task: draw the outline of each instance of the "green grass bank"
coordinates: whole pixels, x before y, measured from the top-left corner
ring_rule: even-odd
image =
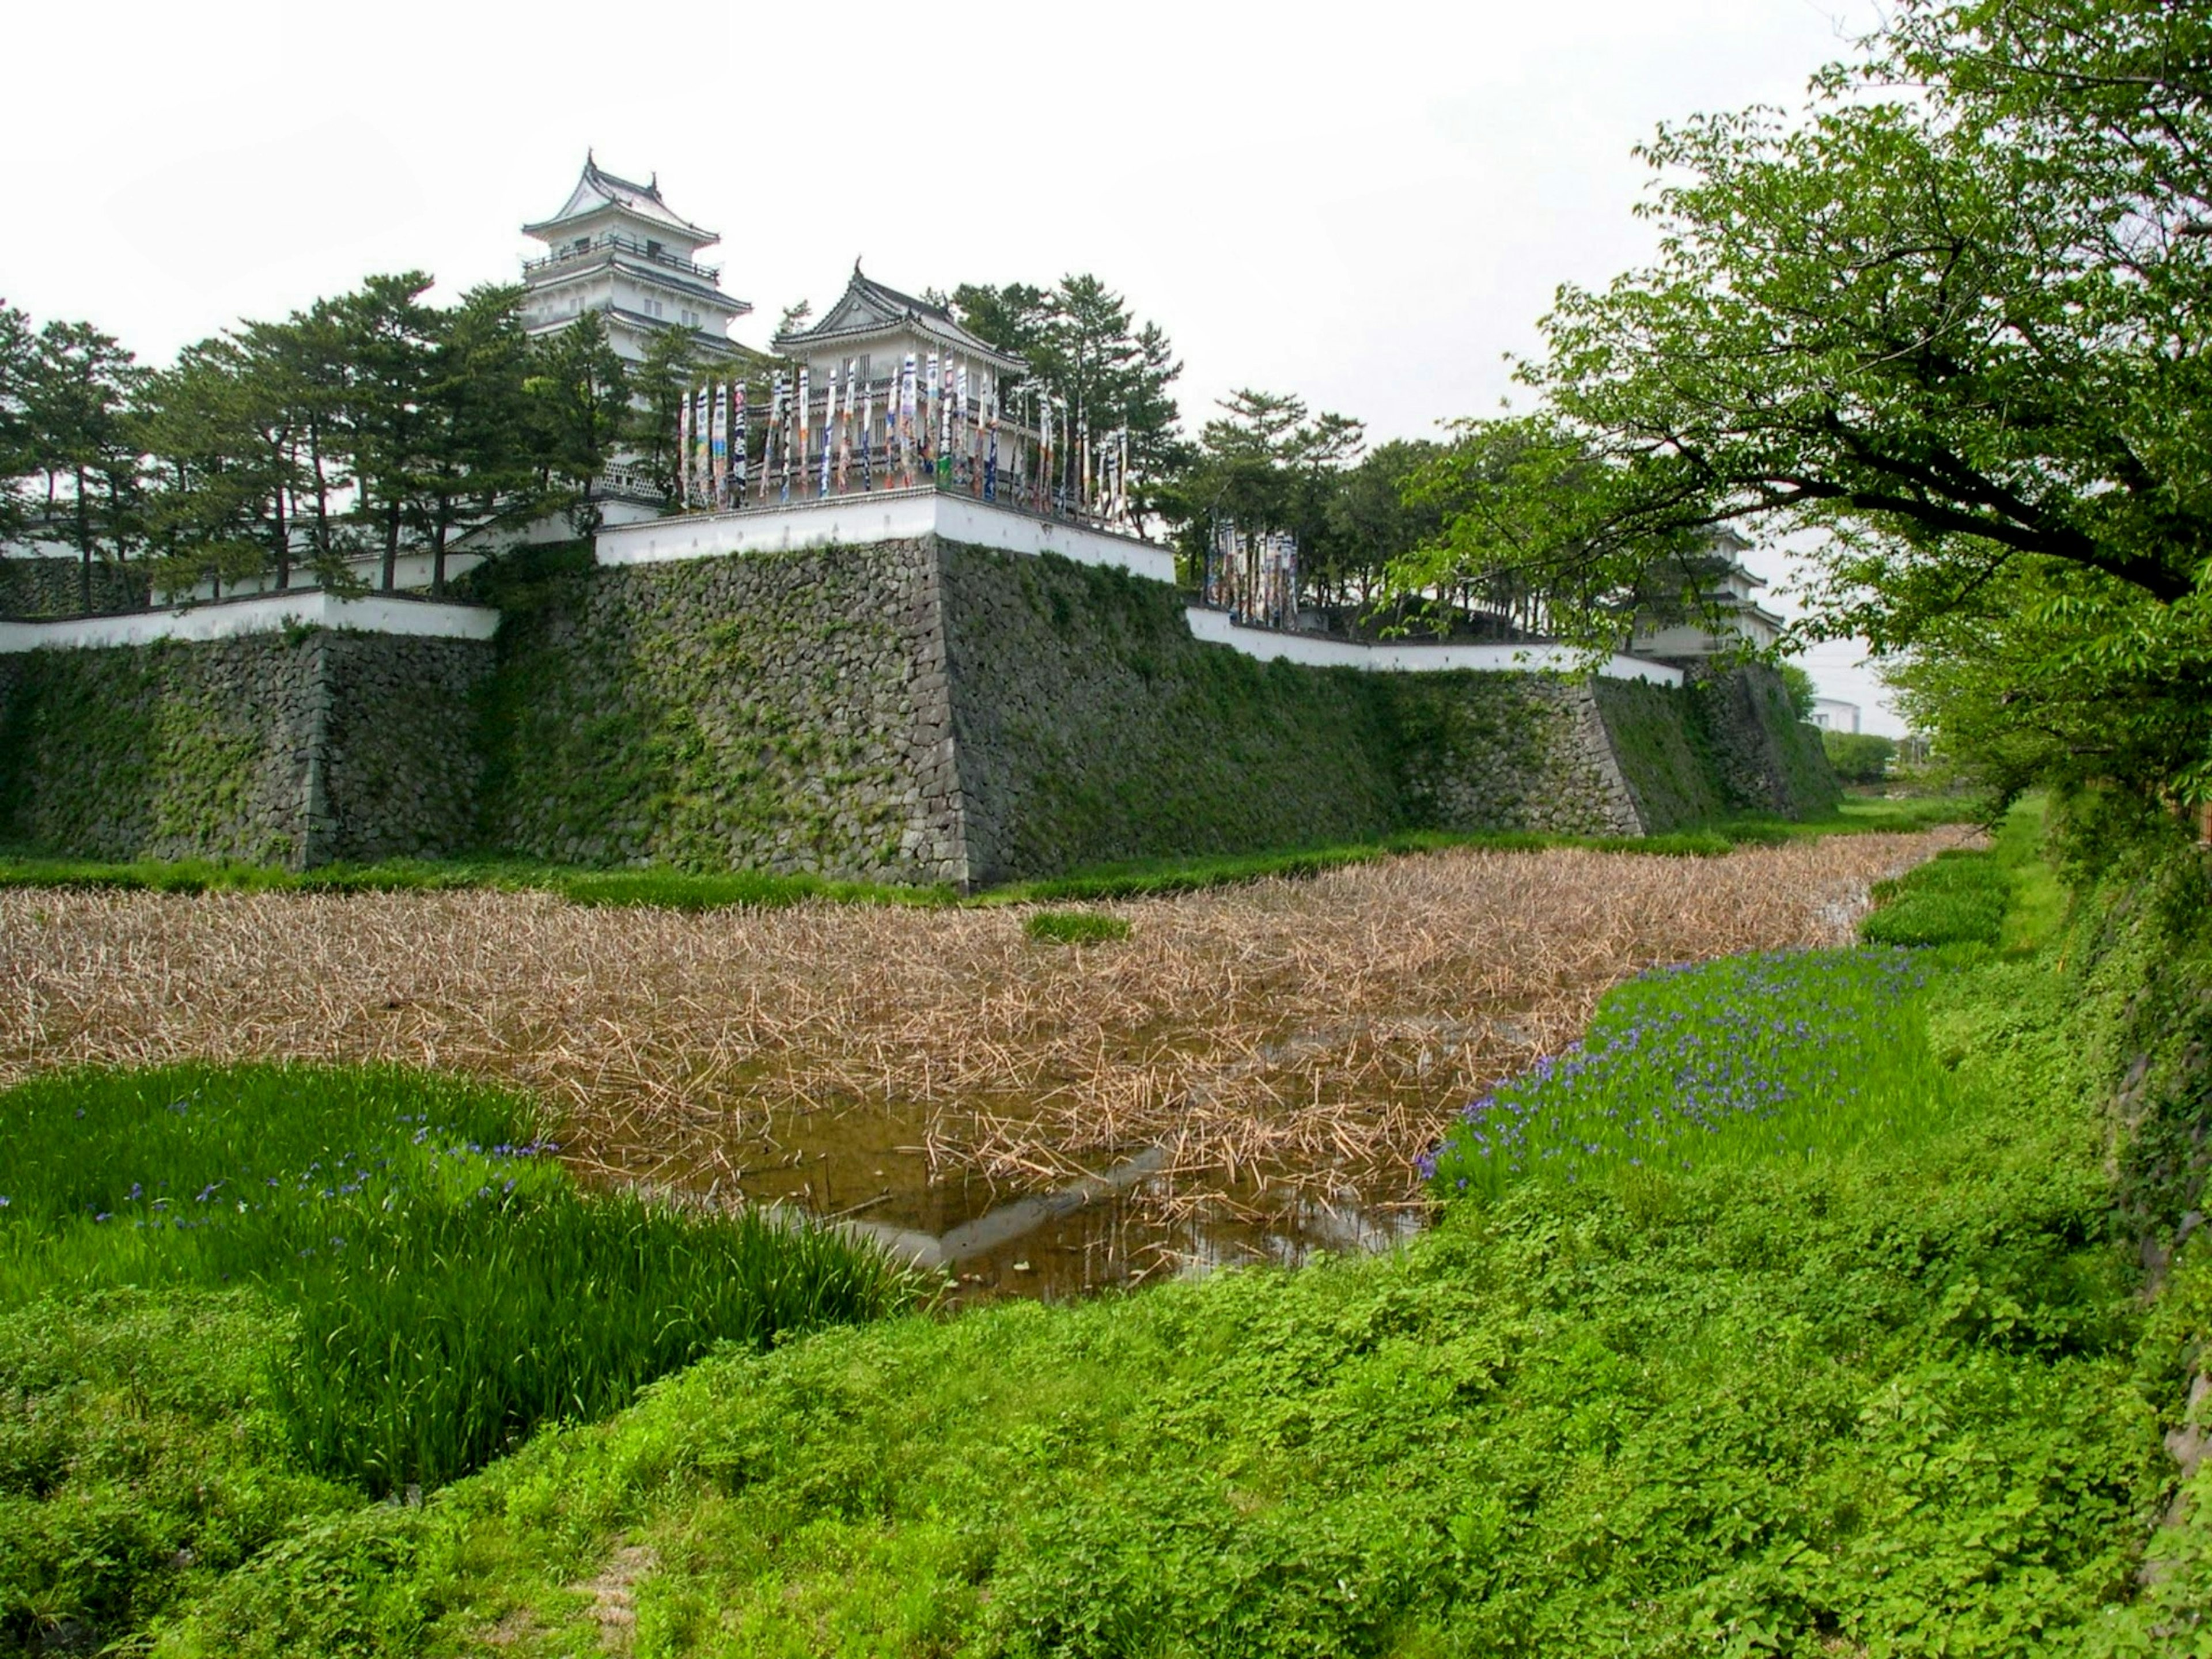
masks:
[[[64,1073],[0,1093],[0,1649],[118,1638],[302,1523],[453,1480],[521,1445],[543,1423],[601,1418],[629,1403],[641,1386],[721,1347],[763,1347],[780,1334],[889,1311],[913,1293],[875,1255],[836,1236],[760,1217],[712,1218],[579,1192],[537,1132],[530,1103],[509,1092],[397,1069],[181,1066],[146,1072]]]
[[[733,907],[775,908],[814,902],[931,906],[1167,896],[1272,878],[1294,878],[1389,857],[1462,848],[1527,850],[1563,846],[1662,856],[1718,856],[1737,847],[1839,834],[1904,832],[1972,820],[1978,808],[1967,799],[1847,800],[1833,814],[1802,821],[1765,817],[1731,818],[1694,830],[1640,837],[1598,837],[1522,831],[1404,833],[1370,842],[1258,853],[1140,860],[1089,867],[1059,877],[1009,883],[962,898],[949,887],[890,885],[749,871],[702,872],[663,866],[605,871],[504,859],[392,860],[367,864],[335,864],[301,872],[268,864],[203,860],[107,861],[0,854],[0,888],[174,892],[392,892],[483,889],[544,891],[586,905],[644,905],[692,910]]]
[[[129,1436],[220,1472],[193,1522],[232,1568],[177,1568],[167,1595],[129,1627],[163,1653],[591,1652],[610,1597],[635,1610],[637,1654],[2168,1654],[2206,1651],[2212,1477],[2184,1504],[2166,1449],[2212,1337],[2212,1268],[2185,1216],[2201,1201],[2208,937],[2200,859],[2166,842],[2084,864],[2079,820],[2061,849],[2077,901],[2066,921],[2017,819],[1993,854],[1899,890],[2001,892],[1999,933],[1657,974],[1615,992],[1579,1052],[1513,1085],[1536,1102],[1532,1142],[1570,1150],[1461,1189],[1444,1148],[1439,1224],[1395,1255],[1220,1276],[1067,1308],[1024,1304],[854,1326],[702,1358],[605,1422],[542,1428],[518,1449],[414,1505],[363,1504],[304,1470],[276,1428],[237,1287],[88,1292],[0,1329],[10,1446],[46,1435],[47,1494],[33,1498],[20,1454],[2,1482],[8,1548],[96,1488],[118,1513],[144,1464],[88,1449]],[[1667,1116],[1664,1156],[1607,1141],[1630,1103]]]

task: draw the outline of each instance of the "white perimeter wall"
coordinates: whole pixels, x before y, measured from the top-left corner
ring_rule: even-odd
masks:
[[[935,535],[945,540],[1031,555],[1053,552],[1079,562],[1118,568],[1164,584],[1175,581],[1175,561],[1170,549],[924,487],[705,514],[660,518],[600,530],[596,558],[603,565],[624,565],[836,545],[860,546]],[[1194,637],[1261,659],[1385,672],[1588,672],[1580,654],[1564,647],[1391,642],[1370,644],[1237,625],[1224,612],[1193,605],[1185,611]],[[1682,683],[1679,669],[1615,653],[1599,671],[1606,676],[1673,686]]]
[[[0,622],[0,652],[20,652],[47,647],[137,646],[166,640],[212,641],[274,630],[288,626],[342,629],[390,635],[488,640],[497,631],[500,613],[491,608],[415,599],[380,594],[346,599],[315,588],[219,601],[181,610],[39,622]]]
[[[614,565],[838,545],[857,546],[935,535],[944,539],[1031,555],[1050,552],[1085,564],[1121,568],[1139,576],[1171,584],[1175,575],[1173,553],[1154,544],[924,487],[705,514],[686,515],[601,529],[597,540],[597,562]]]
[[[1388,672],[1441,672],[1456,670],[1524,672],[1557,671],[1579,677],[1588,672],[1585,659],[1572,648],[1553,645],[1444,643],[1400,641],[1366,643],[1237,624],[1225,611],[1188,605],[1185,615],[1194,636],[1202,641],[1224,646],[1261,659],[1281,659],[1311,666],[1347,666]],[[1672,686],[1680,684],[1683,675],[1674,667],[1615,653],[1598,669],[1601,676]]]

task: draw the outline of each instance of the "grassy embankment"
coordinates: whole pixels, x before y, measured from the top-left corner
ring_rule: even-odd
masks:
[[[248,1067],[63,1074],[0,1094],[0,1650],[56,1631],[120,1634],[311,1517],[349,1512],[368,1497],[442,1483],[511,1450],[545,1421],[605,1417],[649,1382],[724,1345],[758,1347],[793,1330],[884,1312],[908,1293],[878,1258],[836,1237],[763,1219],[687,1217],[631,1199],[586,1198],[533,1133],[530,1103],[507,1091],[398,1070]]]
[[[197,1576],[157,1651],[587,1651],[606,1612],[635,1607],[638,1652],[1819,1653],[2203,1652],[2206,1632],[2185,1611],[2204,1586],[2212,1486],[2165,1549],[2177,1564],[2147,1597],[2135,1574],[2173,1474],[2159,1443],[2212,1315],[2201,1238],[2147,1315],[2131,1239],[2118,1226],[2093,1024],[2112,1018],[2047,945],[2052,893],[2017,823],[1992,857],[1955,859],[1901,886],[1884,930],[1929,942],[1660,973],[1621,988],[1577,1055],[1498,1093],[1522,1105],[1519,1167],[1456,1188],[1491,1104],[1443,1152],[1441,1224],[1396,1256],[1218,1277],[1075,1307],[1003,1306],[945,1321],[899,1319],[702,1361],[605,1425],[552,1430],[418,1509],[307,1503],[279,1541],[238,1571]],[[137,1480],[126,1458],[101,1473],[64,1443],[112,1435],[118,1407],[153,1442],[198,1449],[246,1472],[197,1512],[211,1534],[292,1474],[230,1340],[175,1322],[156,1330],[160,1364],[131,1365],[125,1341],[61,1345],[58,1369],[102,1380],[16,1387],[17,1419],[46,1425],[54,1482],[34,1500],[9,1476],[11,1540]],[[1661,1157],[1629,1139],[1623,1110],[1657,1105]],[[13,1328],[7,1368],[56,1349]]]
[[[1848,802],[1835,817],[1816,820],[1742,819],[1698,830],[1646,837],[1599,838],[1519,832],[1413,832],[1371,843],[1256,854],[1150,860],[1012,884],[963,900],[946,887],[900,887],[752,872],[697,872],[661,868],[611,870],[579,869],[495,859],[402,860],[367,866],[332,866],[302,873],[268,866],[194,860],[118,862],[0,855],[0,886],[168,891],[405,891],[484,888],[554,892],[576,903],[651,905],[691,910],[739,905],[777,907],[810,902],[918,905],[1078,901],[1171,895],[1275,877],[1297,877],[1407,854],[1466,847],[1517,850],[1568,846],[1657,855],[1717,856],[1740,846],[1835,834],[1907,831],[1972,819],[1974,807],[1959,799]]]

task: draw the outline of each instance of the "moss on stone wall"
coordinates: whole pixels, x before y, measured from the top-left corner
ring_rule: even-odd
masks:
[[[945,641],[971,880],[994,880],[1144,856],[1375,838],[1404,822],[1389,688],[1357,672],[1316,672],[1198,645],[1188,635],[1175,591],[1115,570],[961,547],[945,550]]]
[[[1687,691],[1500,673],[1383,674],[1265,662],[1193,638],[1177,592],[1119,571],[931,541],[601,568],[576,550],[517,556],[481,586],[506,614],[497,643],[313,632],[137,648],[44,651],[0,658],[0,839],[40,851],[95,857],[191,856],[313,862],[484,849],[579,865],[651,862],[901,882],[986,883],[1132,859],[1372,841],[1404,830],[1524,829],[1605,834],[1666,831],[1742,811],[1819,811],[1836,799],[1823,754],[1771,673],[1711,678]]]
[[[92,858],[186,857],[292,863],[464,851],[472,823],[477,762],[471,694],[491,665],[482,642],[292,630],[217,641],[10,653],[0,678],[0,842],[41,853]],[[331,823],[318,846],[307,814],[309,754],[319,744]]]
[[[1262,662],[1194,639],[1175,590],[1116,570],[974,548],[944,550],[946,647],[971,879],[990,882],[1128,859],[1371,840],[1408,828],[1538,828],[1604,832],[1634,828],[1601,744],[1592,745],[1586,692],[1529,677],[1488,674],[1392,675]]]
[[[1692,667],[1680,689],[1608,679],[1598,683],[1598,697],[1615,757],[1638,805],[1646,833],[1663,833],[1731,816],[1772,814],[1796,819],[1820,816],[1835,810],[1841,792],[1814,729],[1797,720],[1785,685],[1772,670],[1759,666],[1720,669]]]
[[[114,612],[143,607],[149,600],[149,585],[143,566],[96,558],[88,574],[75,556],[0,557],[0,618],[32,620]],[[88,580],[92,597],[88,608],[83,601]]]
[[[1598,683],[1597,696],[1615,757],[1636,805],[1644,832],[1659,835],[1709,822],[1727,814],[1731,805],[1715,772],[1694,696],[1686,690],[1638,681],[1607,679]]]
[[[747,867],[894,880],[957,880],[952,780],[945,744],[943,673],[928,661],[935,629],[933,563],[918,544],[552,572],[505,590],[499,673],[485,702],[488,765],[482,825],[487,842],[527,855],[588,865],[654,861],[695,868]]]
[[[41,650],[15,656],[0,720],[0,837],[24,848],[100,858],[196,856],[263,860],[288,859],[295,850],[300,781],[291,738],[306,689],[305,642],[277,635],[210,643],[166,643],[135,648]]]
[[[1786,686],[1774,669],[1758,665],[1726,670],[1706,665],[1692,669],[1685,679],[1696,703],[1696,720],[1729,811],[1774,814],[1797,819],[1833,811],[1842,794],[1816,728],[1798,720]]]
[[[325,635],[325,803],[329,833],[317,846],[317,861],[373,861],[388,857],[447,855],[474,847],[483,764],[481,715],[495,653],[485,641],[336,632]]]

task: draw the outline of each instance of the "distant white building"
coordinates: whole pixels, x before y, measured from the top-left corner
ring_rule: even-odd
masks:
[[[1861,732],[1861,708],[1857,704],[1826,697],[1815,697],[1809,723],[1824,731],[1855,733]]]
[[[742,349],[727,337],[732,323],[752,311],[750,304],[722,293],[718,269],[696,263],[696,254],[720,241],[717,234],[689,222],[667,206],[659,190],[656,173],[645,185],[604,172],[590,153],[568,201],[551,218],[522,227],[524,234],[545,244],[549,252],[524,264],[526,325],[534,336],[566,327],[586,310],[601,313],[611,344],[626,361],[640,361],[653,334],[672,327],[688,330],[702,360],[737,357]]]

